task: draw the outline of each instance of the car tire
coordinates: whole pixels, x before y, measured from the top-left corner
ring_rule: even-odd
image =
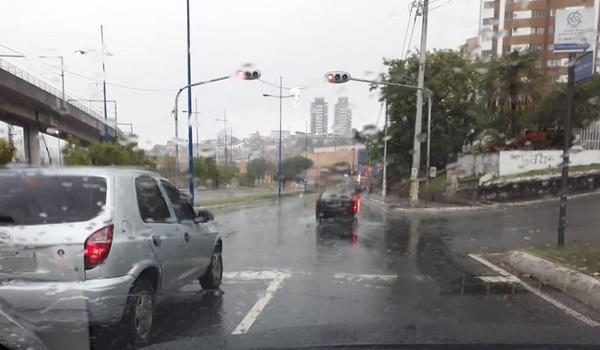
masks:
[[[214,250],[211,257],[211,262],[207,269],[206,273],[200,278],[200,283],[203,289],[213,289],[218,288],[222,281],[223,271],[223,264],[222,255],[220,251]]]
[[[135,282],[131,290],[127,299],[122,325],[125,329],[130,341],[135,347],[147,344],[150,336],[154,317],[154,313],[156,305],[155,289],[152,282],[146,278]]]

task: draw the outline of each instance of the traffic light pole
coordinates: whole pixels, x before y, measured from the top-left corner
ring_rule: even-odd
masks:
[[[426,42],[427,38],[428,10],[429,0],[423,0],[422,19],[422,26],[420,50],[417,84],[417,94],[416,109],[415,126],[413,142],[413,146],[412,165],[410,174],[409,191],[409,198],[412,206],[419,200],[419,181],[418,179],[420,163],[420,158],[421,140],[420,135],[422,131],[423,94],[427,47]]]

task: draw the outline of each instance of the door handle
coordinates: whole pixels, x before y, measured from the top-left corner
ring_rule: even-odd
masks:
[[[190,237],[189,233],[186,232],[184,235],[184,239],[187,243],[188,242],[190,241]]]
[[[162,242],[161,243],[161,239],[160,236],[156,235],[152,235],[152,239],[153,243],[156,247],[160,247]]]

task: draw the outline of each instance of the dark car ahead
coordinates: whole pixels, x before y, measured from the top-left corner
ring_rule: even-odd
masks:
[[[323,219],[330,218],[339,218],[348,219],[353,218],[358,211],[359,207],[359,197],[354,196],[352,192],[344,190],[332,190],[330,191],[325,191],[320,194],[316,204],[316,218],[320,223]]]

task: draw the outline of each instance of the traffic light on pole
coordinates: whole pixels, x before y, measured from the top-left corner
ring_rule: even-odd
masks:
[[[260,78],[261,74],[262,73],[258,70],[243,70],[241,69],[236,72],[236,74],[240,79],[245,80],[255,80]]]
[[[331,83],[335,83],[335,84],[348,82],[351,78],[351,77],[350,73],[341,71],[331,71],[333,72],[328,72],[325,76],[328,82]]]

